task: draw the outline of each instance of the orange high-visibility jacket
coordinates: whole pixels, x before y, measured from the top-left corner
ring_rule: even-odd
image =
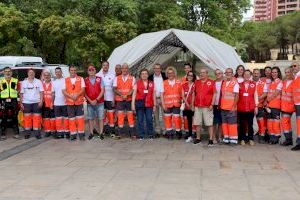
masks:
[[[164,103],[167,108],[178,107],[182,106],[181,105],[182,95],[182,84],[179,80],[175,80],[175,84],[173,86],[169,84],[169,80],[165,80],[164,83],[164,91],[163,95],[164,99]]]
[[[82,77],[78,76],[76,76],[76,80],[74,84],[72,84],[71,79],[70,77],[66,78],[65,77],[66,91],[67,93],[72,95],[73,94],[78,94],[80,93],[82,89],[81,84]],[[84,100],[84,96],[83,94],[79,96],[76,101],[75,101],[70,98],[66,97],[66,104],[69,105],[79,105],[83,104]]]
[[[282,95],[281,98],[281,110],[285,112],[289,112],[290,113],[295,111],[294,103],[293,98],[293,80],[287,87],[287,80],[283,81]]]
[[[264,88],[266,84],[266,82],[261,79],[260,78],[256,84],[256,90],[258,97],[262,96],[264,92]],[[259,100],[259,102],[258,107],[261,108],[265,105],[264,104],[265,99],[263,99]]]
[[[133,80],[134,80],[132,76],[130,75],[129,74],[126,81],[123,80],[122,75],[118,75],[120,76],[117,76],[117,85],[116,89],[123,95],[125,95],[129,93],[133,88]],[[123,98],[120,96],[116,94],[115,97],[115,101],[123,101]],[[127,97],[126,101],[131,101],[132,97],[132,95],[131,95]]]
[[[296,78],[293,82],[293,89],[292,87],[293,91],[293,98],[294,104],[298,104],[299,106],[300,102],[300,76]]]
[[[282,84],[282,81],[278,78],[277,79],[273,81],[270,83],[267,97],[269,98],[269,97],[273,96],[276,91],[277,87],[281,82]],[[268,101],[268,105],[271,109],[272,108],[280,109],[281,105],[281,93],[279,93],[276,98],[272,100],[269,103]]]
[[[44,105],[46,108],[50,108],[53,104],[52,93],[52,84],[51,81],[48,85],[48,87],[46,83],[43,83],[44,93],[43,92],[44,96]]]
[[[238,80],[234,79],[230,81],[229,82],[228,86],[226,86],[226,82],[225,80],[222,84],[221,93],[221,101],[220,108],[224,110],[232,110],[234,105],[235,94],[234,91],[234,87],[237,83],[237,81]]]

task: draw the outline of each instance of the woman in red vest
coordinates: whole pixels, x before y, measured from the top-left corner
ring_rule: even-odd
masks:
[[[270,140],[269,143],[272,144],[276,144],[279,142],[279,138],[281,134],[280,120],[281,100],[281,93],[283,85],[282,84],[281,77],[282,77],[280,69],[277,67],[273,67],[272,70],[271,74],[271,78],[272,82],[270,83],[267,95],[267,107],[266,109],[268,113],[267,120],[267,128],[270,136]]]
[[[256,84],[255,82],[250,80],[252,74],[250,70],[245,70],[243,78],[245,80],[241,83],[239,83],[239,98],[237,106],[238,116],[240,122],[238,130],[239,136],[239,138],[241,145],[245,145],[245,142],[249,142],[250,146],[254,145],[253,138],[253,122],[254,114],[257,113],[258,100],[258,96],[256,90]],[[244,130],[248,130],[248,136],[246,136],[246,131]]]
[[[187,73],[187,82],[182,85],[182,95],[185,106],[183,111],[184,123],[184,128],[186,132],[186,142],[192,142],[193,140],[193,120],[194,112],[192,109],[192,98],[195,90],[195,86],[194,82],[196,81],[196,75],[191,71]]]
[[[142,69],[139,75],[140,79],[138,80],[134,89],[132,103],[132,110],[136,110],[138,125],[139,138],[141,140],[145,138],[145,131],[144,126],[145,122],[144,117],[145,115],[146,122],[147,134],[150,139],[153,139],[153,122],[152,118],[153,110],[155,109],[156,103],[154,84],[153,81],[149,81],[148,79],[149,73],[147,69]]]

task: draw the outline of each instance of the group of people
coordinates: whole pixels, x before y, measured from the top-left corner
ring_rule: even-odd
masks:
[[[254,145],[254,138],[253,122],[258,123],[258,142],[263,143],[277,144],[282,133],[285,137],[284,146],[293,145],[291,118],[296,111],[297,121],[297,132],[298,138],[292,150],[300,150],[300,65],[296,63],[285,69],[285,77],[283,81],[280,69],[276,67],[266,67],[262,77],[259,69],[247,70],[241,65],[237,67],[235,74],[232,68],[227,68],[224,73],[221,69],[214,70],[216,80],[210,79],[207,68],[201,68],[199,76],[194,73],[190,64],[184,64],[185,76],[177,80],[177,70],[173,67],[167,67],[164,74],[159,63],[153,66],[154,73],[150,75],[148,69],[141,69],[138,80],[129,73],[129,68],[126,63],[115,66],[115,73],[110,73],[108,61],[104,61],[100,73],[92,65],[87,68],[88,77],[84,78],[78,76],[74,66],[69,67],[70,77],[63,78],[61,68],[57,67],[55,71],[55,77],[53,81],[49,71],[43,71],[42,80],[36,79],[34,69],[28,69],[28,77],[20,84],[13,76],[10,67],[3,68],[4,76],[0,81],[1,104],[11,107],[17,114],[18,98],[20,98],[20,108],[23,112],[23,124],[25,140],[29,138],[33,133],[37,139],[41,139],[41,130],[42,126],[46,137],[52,135],[56,138],[67,138],[72,141],[78,139],[85,140],[85,126],[84,103],[87,102],[88,139],[99,138],[104,140],[104,131],[113,138],[119,139],[124,129],[129,137],[143,139],[148,138],[153,139],[163,135],[170,139],[184,137],[188,143],[201,144],[201,132],[206,126],[209,134],[208,146],[211,146],[218,141],[227,144],[247,144]],[[1,127],[5,130],[6,122],[2,119]],[[6,138],[3,130],[1,140]],[[18,121],[15,114],[12,122]],[[19,138],[18,129],[14,138]],[[124,126],[126,121],[129,126]],[[160,119],[162,115],[163,124]]]

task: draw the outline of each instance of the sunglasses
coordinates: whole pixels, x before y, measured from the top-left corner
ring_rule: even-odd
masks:
[[[294,68],[298,66],[297,65],[293,65],[290,67]]]

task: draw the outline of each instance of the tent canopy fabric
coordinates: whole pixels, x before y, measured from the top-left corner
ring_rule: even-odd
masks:
[[[178,29],[170,29],[162,31],[142,34],[115,49],[110,56],[108,60],[110,64],[110,69],[113,73],[115,65],[126,63],[129,65],[130,71],[135,72],[139,69],[151,66],[158,62],[162,64],[169,60],[180,50],[190,51],[211,69],[220,69],[224,70],[229,67],[234,69],[239,65],[245,65],[233,47],[205,33],[201,32],[180,30]]]

